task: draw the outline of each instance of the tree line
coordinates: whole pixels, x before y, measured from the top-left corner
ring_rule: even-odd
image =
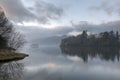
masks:
[[[114,32],[115,31],[110,31],[102,32],[98,34],[90,34],[88,35],[86,30],[85,30],[82,32],[83,33],[77,36],[71,36],[67,38],[63,39],[62,39],[61,43],[61,47],[69,46],[73,46],[86,47],[120,47],[120,36],[118,31]]]
[[[63,54],[66,54],[72,56],[77,56],[81,58],[84,62],[88,62],[88,61],[89,58],[94,59],[92,58],[98,57],[102,60],[110,61],[108,60],[114,61],[118,60],[119,62],[120,58],[120,36],[118,31],[114,32],[115,31],[108,31],[102,32],[98,34],[88,34],[86,30],[85,30],[82,32],[83,33],[77,36],[71,36],[67,38],[62,39],[60,47]]]

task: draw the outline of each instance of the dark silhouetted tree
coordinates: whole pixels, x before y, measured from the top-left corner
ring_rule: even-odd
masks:
[[[120,47],[120,43],[119,34],[117,31],[116,34],[112,31],[108,32],[109,31],[99,33],[97,36],[92,34],[93,35],[87,35],[87,31],[83,31],[83,33],[77,36],[69,37],[62,40],[61,46],[64,46],[62,45],[67,46],[74,46],[72,45],[77,46],[81,47],[79,46],[84,47]]]
[[[24,38],[23,37],[20,33],[15,31],[15,29],[12,24],[7,18],[5,15],[4,11],[2,10],[1,9],[3,8],[0,7],[0,49],[13,50],[15,51],[22,46],[25,42]]]

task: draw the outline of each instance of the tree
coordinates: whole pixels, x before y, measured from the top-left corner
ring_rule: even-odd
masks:
[[[119,34],[117,30],[116,33],[116,39],[119,40]]]
[[[83,31],[82,34],[78,35],[79,36],[74,36],[63,39],[61,45],[62,47],[62,45],[67,46],[73,46],[74,44],[74,46],[89,47],[120,47],[120,43],[119,36],[118,30],[115,35],[114,31],[109,31],[111,32],[105,31],[107,32],[101,32],[100,35],[99,33],[97,37],[95,34],[89,35],[87,35],[87,31]]]
[[[0,48],[5,48],[7,45],[7,40],[3,37],[0,35]]]
[[[12,24],[7,18],[5,15],[4,11],[1,11],[0,9],[0,49],[13,50],[15,51],[22,46],[25,42],[25,41],[22,35],[18,32],[16,32],[16,31]]]
[[[13,27],[13,25],[9,22],[4,13],[5,12],[0,12],[0,35],[3,37],[8,37],[9,35],[10,32],[11,34]]]
[[[16,50],[23,46],[25,42],[24,37],[18,32],[14,32],[16,31],[12,32],[10,35],[10,38],[8,40],[8,46],[14,49],[15,50]]]
[[[87,43],[86,44],[87,40],[87,35],[88,37],[87,32],[88,31],[83,31],[81,35],[81,41],[80,39],[81,45],[86,45]]]

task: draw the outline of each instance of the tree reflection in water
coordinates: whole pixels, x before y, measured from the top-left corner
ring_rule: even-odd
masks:
[[[71,56],[77,56],[83,59],[84,62],[88,62],[88,58],[93,58],[98,57],[102,60],[106,60],[106,61],[110,60],[113,61],[118,60],[119,62],[120,52],[120,48],[118,47],[76,47],[69,46],[65,47],[61,47],[61,50],[63,54],[67,54]]]
[[[0,64],[0,80],[21,80],[21,79],[23,75],[23,69],[24,67],[22,63],[12,62],[13,63]]]

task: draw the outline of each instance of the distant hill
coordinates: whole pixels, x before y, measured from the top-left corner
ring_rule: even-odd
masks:
[[[65,36],[53,36],[44,38],[36,39],[32,40],[31,42],[34,44],[47,45],[55,45],[60,44],[61,40],[67,37],[68,36],[63,35]]]

